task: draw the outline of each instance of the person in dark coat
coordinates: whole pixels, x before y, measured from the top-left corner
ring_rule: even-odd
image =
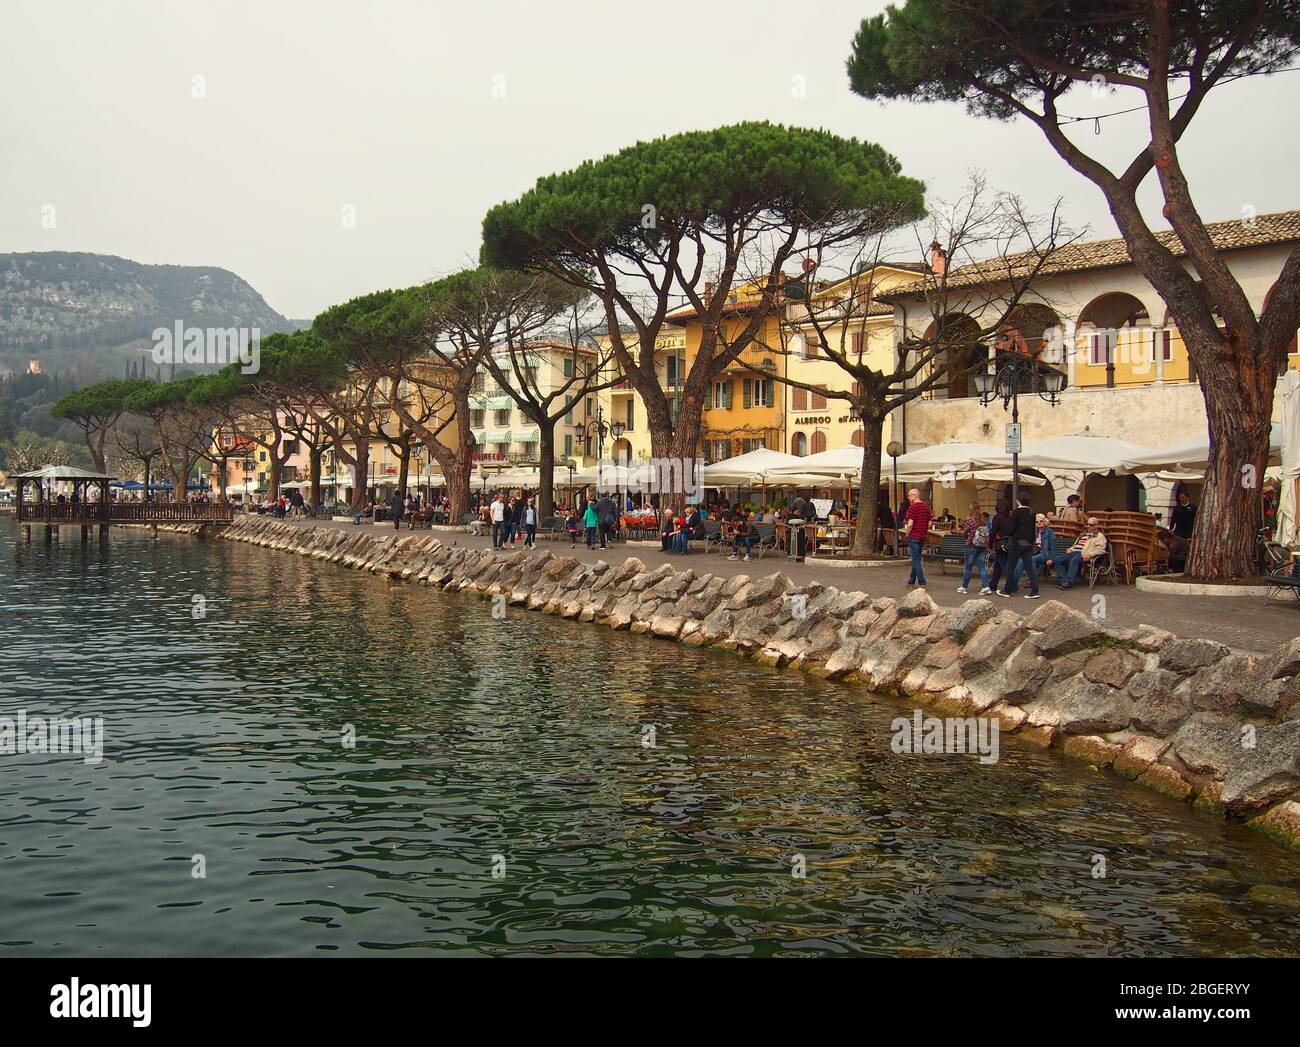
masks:
[[[616,536],[618,527],[618,511],[615,502],[607,495],[602,495],[596,503],[596,510],[598,521],[600,548],[607,548],[607,540],[611,540]]]
[[[1020,570],[1024,570],[1031,583],[1031,592],[1025,595],[1027,599],[1039,598],[1039,588],[1033,560],[1036,533],[1034,512],[1029,505],[1028,492],[1019,494],[1018,505],[1011,515],[1008,539],[1007,570],[1004,588],[998,590],[998,595],[1009,598],[1015,590]]]
[[[401,519],[404,508],[404,504],[402,496],[395,488],[388,502],[390,513],[394,523],[395,529],[400,529]]]
[[[1008,549],[1011,530],[1011,515],[1009,502],[1005,499],[1000,499],[997,503],[994,514],[989,523],[988,546],[991,552],[992,565],[989,578],[989,586],[996,592],[1004,572],[1008,570]]]

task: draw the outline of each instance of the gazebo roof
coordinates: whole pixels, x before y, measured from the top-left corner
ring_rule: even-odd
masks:
[[[64,465],[48,465],[43,468],[16,475],[15,479],[67,480],[73,481],[86,480],[113,480],[117,477]]]

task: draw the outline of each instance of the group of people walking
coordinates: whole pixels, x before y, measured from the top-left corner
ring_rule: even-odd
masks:
[[[1067,548],[1061,548],[1050,520],[1042,513],[1033,513],[1028,493],[1021,493],[1013,509],[1008,500],[1000,500],[991,519],[986,520],[977,502],[972,502],[962,534],[966,542],[962,585],[956,591],[966,594],[974,571],[978,569],[982,587],[980,595],[996,594],[1009,599],[1018,587],[1022,576],[1030,582],[1026,599],[1039,599],[1039,581],[1049,567],[1058,578],[1058,589],[1067,590],[1073,587],[1080,571],[1090,560],[1106,552],[1107,541],[1095,517],[1089,516],[1077,539]],[[1077,522],[1084,516],[1079,495],[1070,495],[1067,507],[1059,514],[1062,520]]]
[[[999,500],[992,516],[982,512],[978,502],[971,502],[961,534],[965,544],[962,582],[956,592],[966,594],[976,571],[981,581],[980,595],[1013,596],[1023,578],[1029,583],[1025,599],[1040,599],[1039,582],[1049,568],[1055,573],[1060,590],[1072,589],[1080,572],[1088,562],[1107,551],[1107,540],[1095,517],[1084,515],[1079,495],[1070,495],[1067,506],[1059,514],[1060,520],[1084,524],[1076,541],[1067,548],[1062,548],[1047,516],[1032,509],[1028,492],[1019,493],[1014,508],[1008,499]],[[908,491],[909,505],[900,519],[900,532],[906,540],[912,564],[907,585],[926,587],[922,556],[932,517],[930,508],[922,499],[918,489]]]
[[[492,528],[493,549],[512,548],[515,542],[521,540],[526,548],[535,548],[538,517],[534,497],[512,496],[508,498],[498,491],[488,510]]]

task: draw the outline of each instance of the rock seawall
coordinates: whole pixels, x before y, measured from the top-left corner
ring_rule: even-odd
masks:
[[[900,697],[952,714],[995,716],[1002,730],[1063,752],[1177,798],[1241,820],[1291,847],[1300,847],[1300,637],[1266,657],[1241,653],[1213,641],[1181,638],[1153,626],[1111,631],[1057,601],[1046,601],[1026,617],[977,598],[945,611],[919,589],[898,600],[812,583],[796,587],[785,574],[720,576],[666,565],[652,570],[633,557],[616,566],[540,550],[527,554],[448,545],[433,535],[381,534],[242,517],[216,536],[464,592],[504,597],[508,604],[695,645],[712,646]]]

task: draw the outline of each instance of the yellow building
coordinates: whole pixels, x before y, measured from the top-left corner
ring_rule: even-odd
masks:
[[[652,458],[648,416],[643,399],[623,374],[616,358],[612,355],[609,335],[597,337],[601,358],[607,360],[608,374],[604,377],[612,383],[598,391],[598,400],[606,423],[620,422],[624,428],[622,434],[606,444],[606,456],[618,462]],[[675,419],[685,372],[686,333],[680,328],[667,328],[656,341],[655,356],[656,375],[660,386],[670,397],[670,410]],[[625,341],[636,353],[636,333],[630,330],[622,333]]]
[[[786,370],[791,379],[828,391],[856,392],[856,381],[822,350],[822,338],[851,361],[885,373],[893,369],[895,357],[894,306],[875,301],[878,294],[915,281],[921,264],[885,262],[843,279],[814,288],[811,314],[818,319],[815,325],[804,300],[791,298],[785,305]],[[782,449],[798,456],[851,445],[861,446],[863,439],[862,423],[854,416],[849,402],[790,385],[784,387],[787,438]],[[885,421],[882,446],[891,441],[892,415]]]
[[[762,329],[737,358],[715,376],[703,406],[700,451],[707,464],[762,448],[781,450],[785,443],[785,388],[775,377],[784,373],[789,357],[782,350],[782,324],[779,310],[773,310],[766,318]],[[720,317],[721,337],[717,354],[723,352],[722,345],[740,336],[751,321],[753,310],[760,300],[756,285],[743,285],[732,294]],[[689,373],[698,355],[704,329],[693,306],[670,313],[666,321],[682,328],[684,336],[684,373]],[[706,284],[705,299],[708,303],[712,289]]]

